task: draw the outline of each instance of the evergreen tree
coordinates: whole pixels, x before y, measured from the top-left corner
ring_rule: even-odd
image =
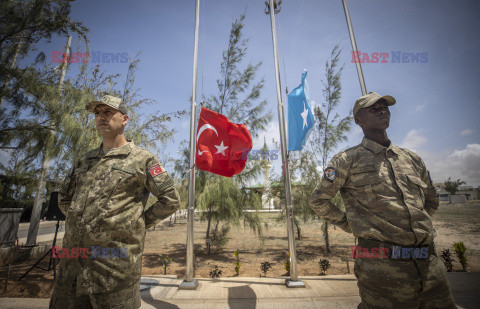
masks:
[[[0,109],[4,100],[8,100],[11,95],[15,95],[15,89],[9,86],[11,82],[15,83],[25,74],[30,71],[24,72],[25,69],[17,68],[16,64],[26,56],[36,50],[36,45],[40,40],[45,39],[49,42],[53,35],[58,35],[62,37],[68,34],[74,34],[78,36],[87,44],[87,40],[86,36],[88,29],[78,22],[72,21],[70,15],[71,5],[69,0],[31,0],[23,1],[5,0],[0,2]],[[40,53],[40,59],[46,56]]]
[[[129,65],[126,82],[122,90],[118,89],[118,82],[119,74],[109,74],[100,70],[99,65],[88,71],[85,65],[74,78],[65,80],[62,96],[58,96],[55,81],[56,75],[51,71],[31,68],[32,74],[40,78],[32,78],[28,83],[23,81],[24,89],[28,89],[29,95],[24,95],[21,91],[12,103],[19,102],[18,106],[24,107],[22,112],[14,108],[5,109],[0,118],[0,148],[13,148],[17,152],[21,152],[25,160],[29,162],[30,167],[37,165],[42,151],[47,145],[45,140],[49,138],[50,130],[54,131],[54,136],[49,147],[49,155],[53,164],[48,177],[52,181],[61,181],[65,175],[85,152],[99,146],[102,138],[96,132],[93,115],[84,109],[87,102],[98,99],[105,94],[109,94],[126,98],[130,119],[126,133],[126,137],[133,140],[137,145],[150,149],[154,152],[172,138],[175,131],[169,128],[168,124],[173,118],[179,117],[186,112],[181,111],[168,114],[152,113],[145,115],[139,112],[147,105],[155,102],[150,99],[145,99],[140,97],[138,90],[134,90],[135,73],[139,60],[134,58]],[[4,166],[0,166],[3,173],[9,175],[9,170]],[[32,172],[38,175],[38,166]]]
[[[294,217],[294,223],[296,227],[298,239],[301,239],[301,233],[300,222],[304,223],[310,220],[315,214],[310,206],[310,198],[317,183],[320,179],[318,172],[316,170],[316,164],[312,158],[314,157],[311,151],[306,150],[299,152],[290,152],[289,157],[289,164],[291,175],[295,175],[300,176],[298,182],[294,182],[292,188],[293,211]]]
[[[256,75],[262,63],[253,64],[249,63],[244,69],[240,69],[247,52],[248,39],[243,39],[243,32],[245,15],[244,13],[232,23],[227,49],[223,53],[220,73],[220,77],[217,81],[218,94],[203,98],[205,107],[224,115],[232,122],[245,124],[253,138],[256,137],[260,131],[264,130],[267,124],[272,118],[271,113],[266,111],[267,100],[260,100],[262,90],[264,86],[264,79],[256,80]],[[250,160],[242,173],[234,176],[234,180],[220,180],[225,177],[218,176],[199,170],[196,179],[196,197],[207,212],[203,218],[208,221],[208,227],[211,225],[211,221],[215,220],[216,228],[221,220],[222,222],[238,224],[242,210],[249,208],[257,209],[261,207],[261,202],[258,197],[247,192],[245,188],[248,180],[258,176],[261,171],[260,162]],[[233,201],[232,204],[224,203],[204,202],[206,196],[216,196],[217,189],[211,184],[226,183],[237,186],[238,192],[232,189],[221,196],[222,199]],[[189,168],[189,151],[185,142],[181,152],[183,156],[176,161],[176,171],[183,175]],[[244,221],[261,236],[263,230],[260,218],[256,213],[244,213]],[[229,205],[233,205],[234,210],[226,211],[221,210]],[[207,229],[207,240],[209,237],[209,228]]]
[[[333,151],[337,148],[339,143],[346,140],[346,134],[351,128],[352,117],[350,115],[342,118],[335,110],[340,102],[342,88],[340,80],[343,67],[338,68],[341,50],[337,44],[332,51],[330,57],[325,66],[325,77],[323,93],[324,97],[321,107],[316,107],[313,112],[316,119],[316,125],[310,137],[310,147],[318,166],[321,166],[323,172],[326,168]],[[327,253],[330,252],[328,232],[328,222],[325,221],[322,228],[323,230]]]

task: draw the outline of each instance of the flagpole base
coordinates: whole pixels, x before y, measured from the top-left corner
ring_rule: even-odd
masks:
[[[305,285],[299,278],[298,281],[293,281],[293,280],[289,278],[285,280],[285,284],[287,288],[305,288]]]
[[[184,280],[179,286],[178,289],[181,290],[196,290],[196,289],[198,286],[198,280],[194,279],[192,281],[188,281]]]

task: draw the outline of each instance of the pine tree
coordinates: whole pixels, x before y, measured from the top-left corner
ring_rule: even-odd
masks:
[[[244,12],[232,24],[227,48],[222,55],[223,60],[221,64],[220,77],[217,81],[218,93],[206,99],[205,107],[224,115],[231,121],[235,123],[242,123],[247,127],[252,137],[257,137],[259,132],[265,129],[267,124],[272,118],[272,113],[266,111],[267,100],[260,100],[262,90],[264,86],[264,79],[256,80],[256,75],[262,64],[261,62],[254,64],[250,63],[243,69],[238,68],[242,65],[247,52],[248,39],[243,38],[244,21],[246,16]],[[261,169],[257,162],[250,161],[242,173],[235,176],[238,182],[242,184],[251,179],[259,175]]]
[[[99,65],[88,71],[86,66],[82,67],[78,75],[70,79],[66,79],[63,88],[62,96],[59,98],[55,82],[57,77],[53,71],[30,68],[32,79],[22,81],[23,89],[28,90],[29,96],[23,95],[23,91],[19,91],[17,96],[11,101],[7,102],[14,107],[6,109],[2,109],[3,113],[0,117],[0,148],[7,149],[9,148],[21,153],[24,159],[28,161],[31,167],[37,165],[42,151],[47,145],[45,141],[48,137],[51,129],[55,134],[49,146],[49,155],[52,160],[52,164],[48,177],[49,181],[59,182],[85,152],[100,145],[101,139],[96,131],[93,114],[85,110],[85,104],[106,94],[122,97],[125,92],[130,119],[125,136],[139,146],[148,148],[154,152],[162,146],[167,140],[171,139],[175,131],[169,128],[168,124],[173,118],[179,117],[186,112],[182,111],[169,114],[151,113],[147,116],[138,113],[146,105],[154,103],[154,100],[141,98],[138,91],[134,89],[135,73],[139,60],[134,58],[129,66],[126,82],[123,89],[119,90],[118,83],[119,74],[109,74],[100,70]],[[4,166],[0,166],[2,172],[7,175],[11,172]],[[38,174],[38,166],[32,170],[34,174]],[[48,123],[55,123],[54,127]]]
[[[323,172],[327,168],[328,161],[331,156],[333,151],[337,148],[339,143],[346,140],[346,133],[350,130],[352,119],[351,115],[341,118],[335,110],[340,102],[342,86],[340,80],[343,66],[338,69],[341,50],[337,44],[332,51],[330,57],[325,66],[325,78],[323,91],[324,99],[320,107],[314,108],[314,115],[316,119],[316,125],[310,139],[310,146],[316,160],[317,165],[321,166]],[[328,232],[328,222],[325,221],[322,228],[323,230],[327,253],[330,252]]]
[[[253,138],[256,137],[260,131],[264,130],[272,117],[271,113],[266,111],[267,100],[260,100],[262,90],[264,86],[264,79],[256,80],[256,75],[262,63],[254,64],[248,63],[244,69],[240,69],[247,52],[248,39],[243,39],[243,33],[245,14],[243,13],[233,22],[229,36],[227,49],[223,53],[220,73],[220,77],[217,81],[218,94],[203,98],[205,107],[224,115],[232,122],[245,124]],[[230,184],[230,180],[218,180],[225,177],[212,175],[199,169],[196,180],[196,198],[204,200],[206,196],[215,196],[216,188],[209,183],[229,182],[229,184],[236,185],[242,194],[237,194],[235,190],[230,191],[231,196],[225,193],[221,199],[233,199],[233,205],[242,209],[251,208],[256,209],[261,208],[261,202],[257,196],[250,194],[246,188],[247,181],[259,175],[261,171],[260,161],[248,161],[243,172],[235,176]],[[205,218],[210,228],[211,220],[215,220],[216,227],[220,221],[237,224],[240,218],[237,211],[222,211],[214,207],[222,207],[228,204],[209,203],[207,208],[202,201],[207,213]],[[189,151],[185,143],[181,151],[182,157],[176,161],[176,171],[182,175],[189,169]],[[244,213],[244,221],[261,236],[263,229],[259,214]],[[209,235],[207,230],[207,240]]]
[[[54,35],[65,36],[68,34],[74,34],[78,36],[87,44],[87,40],[86,35],[89,30],[79,22],[72,21],[70,15],[71,5],[69,0],[59,0],[55,1],[47,0],[40,0],[18,1],[6,0],[0,2],[0,109],[2,106],[2,102],[8,100],[11,95],[15,95],[14,89],[9,86],[12,81],[14,83],[24,75],[29,73],[20,68],[16,68],[16,64],[26,56],[36,50],[36,44],[41,40],[46,39],[48,42]],[[46,56],[40,53],[40,59]]]

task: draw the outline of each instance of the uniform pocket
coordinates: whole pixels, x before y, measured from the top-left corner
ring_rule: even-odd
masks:
[[[86,172],[88,171],[88,168],[86,166],[82,166],[80,167],[75,169],[74,172],[73,177],[77,185],[77,187],[81,187],[84,185]]]
[[[136,203],[135,199],[137,195],[136,193],[141,193],[142,188],[134,170],[118,164],[113,164],[104,181],[104,188],[102,196],[102,200],[99,204],[98,210],[101,215],[101,221],[105,224],[115,226],[119,230],[125,231],[130,230],[134,220],[132,210],[133,205]]]
[[[421,203],[421,208],[423,209],[425,202],[425,196],[424,191],[427,187],[426,183],[418,177],[416,176],[411,175],[407,175],[407,177],[410,182],[410,187],[413,188],[414,194],[415,194],[415,198]]]
[[[374,202],[376,199],[375,188],[380,184],[381,180],[378,174],[378,172],[374,165],[363,165],[365,166],[358,167],[351,169],[350,174],[350,186],[357,192],[356,197],[361,203],[365,205]]]
[[[120,190],[125,190],[123,184],[127,183],[131,183],[132,178],[136,177],[134,171],[126,167],[116,164],[114,164],[111,169],[108,175],[105,179],[105,192],[108,192],[108,196],[107,200],[110,199],[117,189]]]

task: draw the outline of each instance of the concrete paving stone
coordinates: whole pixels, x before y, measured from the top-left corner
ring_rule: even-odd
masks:
[[[228,309],[247,308],[269,309],[290,308],[294,309],[319,308],[355,308],[360,301],[356,280],[353,275],[332,275],[320,277],[299,277],[305,284],[306,288],[289,289],[284,285],[285,278],[239,278],[199,279],[199,289],[190,291],[178,290],[178,286],[183,281],[175,276],[143,276],[142,304],[141,308],[171,308]],[[451,289],[459,309],[479,308],[480,300],[480,273],[470,273],[457,272],[448,274]],[[0,298],[0,308],[10,309],[29,308],[48,308],[49,299],[9,298]]]

